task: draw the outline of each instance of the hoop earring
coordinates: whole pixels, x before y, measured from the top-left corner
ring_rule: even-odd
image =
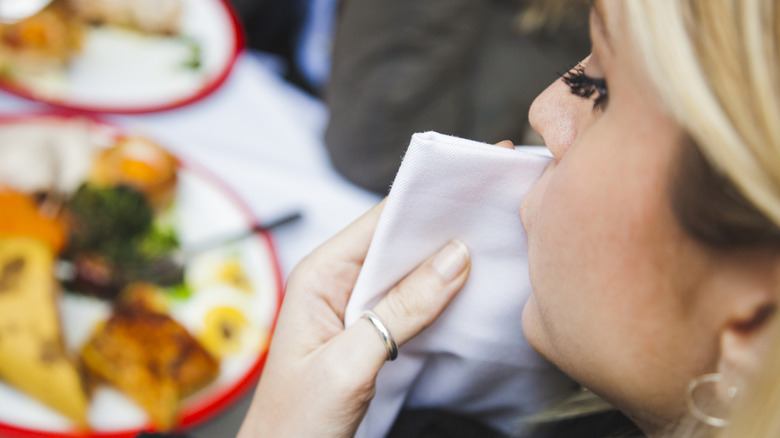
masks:
[[[723,427],[728,425],[730,421],[726,419],[710,415],[702,411],[696,404],[694,397],[695,391],[703,384],[717,383],[723,380],[723,373],[712,373],[710,374],[705,374],[693,379],[688,385],[686,393],[686,401],[690,412],[695,418],[713,427]],[[727,396],[732,400],[737,396],[738,389],[735,385],[727,389]]]

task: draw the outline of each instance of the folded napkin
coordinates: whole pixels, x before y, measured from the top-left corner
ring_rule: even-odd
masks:
[[[401,348],[398,359],[385,365],[378,376],[376,394],[358,431],[357,437],[382,437],[387,433],[402,407],[435,407],[471,415],[506,433],[511,432],[518,418],[537,411],[547,402],[574,389],[575,384],[535,352],[525,339],[521,324],[522,309],[530,294],[525,236],[518,214],[521,200],[552,158],[545,148],[525,147],[513,150],[431,132],[414,135],[391,189],[345,315],[347,325],[354,323],[365,309],[373,307],[389,289],[425,259],[454,238],[463,241],[469,249],[472,261],[471,273],[466,285],[435,323]]]

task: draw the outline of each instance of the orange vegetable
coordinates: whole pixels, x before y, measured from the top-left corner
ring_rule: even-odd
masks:
[[[126,181],[140,185],[150,182],[154,182],[158,175],[157,169],[153,165],[146,162],[130,158],[126,158],[121,161],[120,170]]]
[[[64,8],[54,4],[39,13],[20,22],[12,24],[0,25],[0,34],[5,42],[17,49],[42,51],[51,55],[66,56],[69,52],[77,50],[80,46],[81,40],[81,31],[78,26],[71,23]]]
[[[41,215],[35,202],[28,196],[22,193],[9,190],[0,189],[0,234],[0,238],[7,237],[31,237],[43,242],[52,248],[57,253],[63,248],[66,241],[66,231],[62,222],[55,218],[47,218]]]
[[[115,146],[104,150],[96,157],[90,177],[90,182],[102,186],[112,186],[122,184],[128,185],[144,193],[151,204],[158,211],[167,207],[174,198],[177,181],[177,173],[178,162],[175,157],[158,145],[143,137],[126,137],[118,140]]]

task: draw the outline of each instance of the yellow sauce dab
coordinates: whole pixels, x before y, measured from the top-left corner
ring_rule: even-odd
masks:
[[[211,309],[205,316],[205,325],[204,330],[199,337],[202,344],[210,353],[218,357],[239,352],[242,348],[243,331],[247,328],[248,322],[244,314],[236,308],[227,306],[221,306]]]

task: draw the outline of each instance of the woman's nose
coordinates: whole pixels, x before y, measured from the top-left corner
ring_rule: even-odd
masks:
[[[587,105],[589,101],[571,93],[570,87],[560,79],[554,82],[533,101],[529,111],[529,121],[532,128],[541,136],[557,161],[560,160],[577,137],[584,117],[587,117]]]

